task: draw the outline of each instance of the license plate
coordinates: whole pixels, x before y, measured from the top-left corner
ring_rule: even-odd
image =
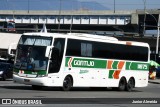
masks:
[[[24,82],[30,82],[30,80],[28,79],[24,79]]]

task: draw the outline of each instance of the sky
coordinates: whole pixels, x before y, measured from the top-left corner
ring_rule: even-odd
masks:
[[[61,0],[62,2],[62,9],[65,10],[71,10],[72,7],[75,11],[75,9],[77,10],[81,8],[91,10],[114,10],[114,1],[115,1],[115,10],[129,10],[144,9],[144,1],[146,1],[146,9],[160,9],[160,0],[65,0]],[[28,8],[28,3],[29,1],[29,6],[30,10],[58,10],[59,8],[60,0],[4,0],[0,0],[0,10],[27,10]],[[78,1],[80,2],[77,2]]]
[[[160,0],[115,0],[115,9],[120,10],[133,10],[140,9],[144,9],[144,1],[146,1],[146,8],[149,9],[160,9]],[[81,1],[95,1],[111,9],[112,11],[114,8],[114,0],[78,0]]]

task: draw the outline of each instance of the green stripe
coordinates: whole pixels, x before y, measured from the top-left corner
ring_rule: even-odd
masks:
[[[87,68],[97,68],[106,69],[107,67],[106,68],[107,64],[107,60],[93,59],[91,59],[87,58],[89,59],[81,58],[74,58],[73,56],[73,59],[71,63],[72,67]],[[149,71],[149,65],[148,63],[138,62],[134,62],[128,61],[130,62],[126,62],[124,66],[125,66],[125,70],[134,70],[145,71]],[[112,65],[112,69],[116,70],[117,68],[117,66],[120,61],[116,60],[115,60]],[[66,67],[70,66],[68,64],[70,57],[66,57],[65,65]]]
[[[119,61],[114,61],[112,67],[112,69],[117,69],[117,66]]]
[[[149,69],[149,64],[148,63],[144,63],[134,62],[127,62],[126,65],[126,70],[137,70],[148,71]]]
[[[113,76],[114,70],[109,70],[109,78],[113,78]]]
[[[107,60],[106,62],[106,60],[102,60],[88,59],[75,58],[72,60],[72,64],[71,62],[72,67],[76,67],[89,68],[101,68],[106,69]],[[69,67],[68,62],[70,58],[68,56],[66,59],[65,66],[68,67],[68,65]]]
[[[24,74],[35,74],[33,75],[37,74],[39,75],[43,75],[47,74],[47,71],[45,70],[35,70],[34,72],[29,70],[21,70],[24,71]],[[19,73],[20,69],[13,68],[15,69],[12,71]]]
[[[65,66],[68,67],[68,64],[70,57],[67,57],[65,60]]]
[[[131,62],[126,62],[126,70],[130,70],[130,67],[129,69]]]

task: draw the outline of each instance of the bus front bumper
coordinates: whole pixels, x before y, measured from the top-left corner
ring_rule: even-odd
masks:
[[[21,77],[17,75],[13,75],[13,80],[16,84],[17,83],[29,85],[33,85],[44,86],[57,86],[57,84],[55,84],[55,82],[53,78],[47,77],[43,77],[31,78]]]

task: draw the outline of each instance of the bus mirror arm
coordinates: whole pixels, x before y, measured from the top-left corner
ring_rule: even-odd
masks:
[[[8,54],[13,57],[14,56],[16,55],[11,53],[14,45],[17,45],[17,43],[11,43],[8,48]]]
[[[49,57],[50,53],[50,52],[53,48],[53,46],[47,46],[46,48],[45,57]]]

